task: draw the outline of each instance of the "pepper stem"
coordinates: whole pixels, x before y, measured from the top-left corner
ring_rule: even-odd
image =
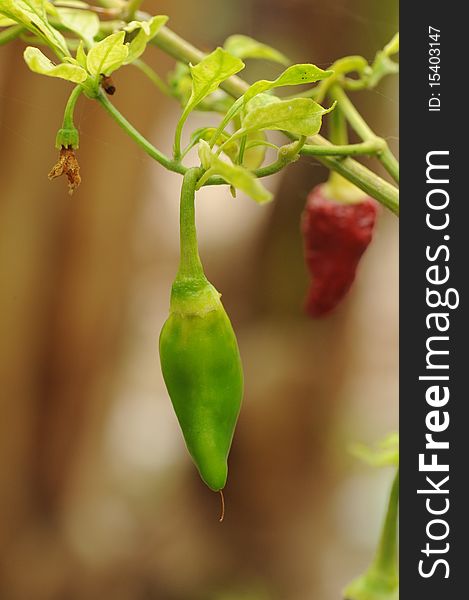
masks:
[[[329,196],[337,202],[352,203],[362,200],[365,195],[356,187],[336,172],[331,170],[329,176],[328,181],[325,188]],[[349,141],[347,123],[345,116],[339,105],[337,105],[330,115],[329,124],[329,138],[334,145],[348,145]]]
[[[351,582],[344,590],[344,599],[349,600],[398,600],[399,579],[398,574],[398,542],[397,537],[399,490],[399,471],[398,469],[390,493],[387,510],[376,554],[370,566],[366,572]]]
[[[190,168],[184,175],[181,192],[180,207],[180,263],[178,273],[176,279],[199,279],[205,277],[202,264],[199,256],[198,249],[195,219],[195,189],[200,173],[200,168]]]
[[[56,146],[58,149],[71,147],[73,149],[77,149],[79,145],[79,135],[74,123],[74,110],[78,99],[82,91],[82,87],[78,84],[71,93],[66,105],[62,126],[59,130],[56,137]]]
[[[378,547],[371,568],[377,571],[392,577],[397,576],[398,565],[397,548],[397,534],[399,495],[399,470],[398,468],[393,482],[390,494],[386,516],[384,522]]]
[[[344,115],[339,105],[336,105],[335,109],[330,113],[329,118],[329,138],[333,145],[346,145],[349,143],[348,138],[347,123]]]

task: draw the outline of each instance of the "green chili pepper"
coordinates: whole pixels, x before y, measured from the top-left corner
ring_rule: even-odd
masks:
[[[179,270],[172,287],[170,307],[170,314],[162,329],[160,337],[160,357],[163,376],[189,451],[205,483],[214,491],[219,491],[225,486],[227,475],[227,460],[243,394],[243,374],[239,350],[233,328],[220,300],[220,295],[206,278],[198,253],[195,223],[195,186],[200,173],[199,169],[189,169],[184,177],[181,196],[180,217],[181,253]]]

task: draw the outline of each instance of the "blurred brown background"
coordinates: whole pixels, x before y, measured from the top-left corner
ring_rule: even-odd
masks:
[[[360,465],[347,451],[353,441],[373,442],[397,425],[397,219],[382,211],[375,240],[364,258],[355,287],[336,314],[314,323],[300,310],[307,284],[298,221],[308,190],[327,174],[313,161],[301,161],[267,184],[277,192],[275,202],[264,208],[243,197],[233,200],[227,190],[205,189],[198,199],[199,238],[207,275],[221,292],[238,335],[245,368],[246,396],[231,455],[225,523],[218,524],[219,498],[203,486],[186,452],[160,373],[157,339],[167,313],[170,286],[178,261],[177,213],[180,179],[152,162],[95,103],[81,98],[75,115],[82,139],[79,154],[83,184],[73,197],[68,197],[65,180],[49,183],[46,176],[56,157],[54,141],[70,86],[29,72],[23,61],[21,41],[0,49],[0,600],[338,600],[343,585],[365,567],[373,552],[391,474]],[[370,60],[397,30],[397,1],[351,0],[183,0],[173,3],[161,0],[143,3],[150,12],[170,14],[170,27],[207,51],[233,33],[245,33],[277,47],[295,61],[328,66],[338,56],[361,53]],[[139,72],[130,67],[117,73],[115,103],[136,126],[167,152],[180,108],[153,89]],[[377,132],[397,145],[397,81],[386,80],[377,90],[355,98]],[[145,57],[162,75],[174,62],[151,47]],[[246,78],[275,75],[279,67],[257,62],[246,71]],[[207,120],[200,114],[192,120],[194,128]]]

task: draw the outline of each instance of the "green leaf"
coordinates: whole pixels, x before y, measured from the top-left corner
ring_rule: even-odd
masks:
[[[16,25],[17,22],[14,20],[10,18],[3,16],[0,13],[0,27],[7,27],[12,25]],[[1,10],[1,0],[0,2],[0,12]]]
[[[391,433],[378,443],[375,448],[371,448],[363,444],[354,444],[350,449],[353,455],[370,465],[375,467],[392,466],[399,466],[399,435],[396,433]]]
[[[203,59],[201,62],[194,66],[190,64],[190,69],[192,80],[192,89],[190,98],[184,112],[187,114],[207,96],[215,91],[221,83],[244,68],[244,63],[221,48],[218,48]]]
[[[209,142],[217,128],[212,127],[204,127],[195,131],[191,134],[189,148],[194,147],[201,140]],[[238,156],[239,150],[239,143],[235,140],[226,144],[223,148],[223,152],[234,162]],[[219,138],[219,144],[220,144],[226,141],[231,137],[227,132],[221,132]]]
[[[246,103],[244,106],[243,115],[243,120],[247,114],[258,108],[281,102],[281,99],[276,96],[272,95],[268,93],[262,93],[257,95]]]
[[[52,77],[61,78],[76,83],[81,83],[85,81],[87,77],[86,70],[76,64],[62,64],[56,65],[37,48],[33,47],[27,47],[24,52],[24,59],[30,69],[34,72]]]
[[[224,42],[224,49],[231,54],[241,59],[251,58],[264,59],[279,63],[287,66],[291,61],[285,56],[277,50],[250,37],[243,35],[232,35]]]
[[[247,91],[244,95],[245,104],[255,96],[263,92],[279,87],[313,83],[326,78],[332,75],[333,71],[325,71],[311,64],[298,64],[287,68],[277,79],[272,81],[266,80],[261,80],[254,83]]]
[[[224,178],[229,184],[245,193],[257,202],[262,203],[268,202],[272,199],[272,195],[250,171],[243,167],[226,163],[211,152],[209,144],[202,139],[199,143],[199,155],[202,165],[207,171],[199,183],[202,184],[204,180],[213,175],[218,175]]]
[[[66,56],[70,55],[64,38],[61,33],[51,26],[47,19],[46,8],[56,10],[50,3],[43,0],[0,0],[0,14],[9,18],[22,25],[35,34],[40,36],[49,45],[61,55]]]
[[[266,138],[264,133],[260,132],[251,132],[246,135],[246,148],[244,155],[243,166],[250,170],[254,170],[260,167],[264,160],[266,149]],[[194,131],[191,135],[189,147],[184,152],[193,147],[201,140],[210,141],[217,128],[209,127],[205,127]],[[234,162],[238,159],[240,148],[239,140],[233,140],[223,145],[222,152]],[[218,139],[218,146],[225,142],[231,137],[227,132],[221,132]]]
[[[148,43],[168,21],[168,17],[163,15],[157,15],[146,21],[132,21],[123,29],[129,34],[133,33],[131,41],[127,43],[129,49],[129,53],[124,64],[129,64],[139,57],[145,50]]]
[[[83,40],[82,41],[81,39],[76,52],[76,59],[77,63],[85,69],[87,68],[87,63],[86,52],[85,52]]]
[[[93,46],[95,36],[99,33],[100,23],[98,16],[94,13],[90,11],[67,8],[57,7],[58,18],[64,27],[81,37],[88,46]]]
[[[181,137],[183,127],[186,120],[191,111],[195,109],[208,95],[216,91],[221,83],[244,68],[244,63],[221,48],[218,48],[196,65],[189,65],[192,79],[191,94],[177,125],[175,134],[174,151],[174,155],[177,159],[180,155]]]
[[[60,6],[62,7],[75,8],[79,8],[86,9],[90,7],[88,3],[78,0],[60,0]]]
[[[114,71],[124,64],[129,52],[128,46],[124,44],[125,31],[121,31],[110,35],[92,47],[89,52],[87,58],[87,68],[90,73],[97,78],[102,74],[108,76]]]
[[[248,112],[244,118],[243,123],[243,129],[248,131],[277,130],[285,130],[299,136],[310,136],[318,133],[322,124],[322,115],[328,113],[332,108],[326,109],[321,106],[309,98],[297,98],[289,100],[276,102],[257,107]]]
[[[276,96],[266,93],[261,93],[256,96],[250,100],[244,105],[243,110],[241,114],[241,121],[244,127],[244,122],[247,116],[252,112],[259,108],[260,108],[281,102],[281,99]]]
[[[192,80],[190,74],[189,68],[185,63],[177,62],[173,70],[169,72],[167,79],[168,84],[175,98],[179,100],[182,106],[186,105],[190,97],[192,89]]]

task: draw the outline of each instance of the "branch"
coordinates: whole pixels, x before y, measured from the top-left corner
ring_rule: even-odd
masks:
[[[374,197],[397,214],[399,209],[398,192],[396,188],[362,165],[350,158],[340,160],[315,154],[316,159],[328,168],[338,172],[368,194]],[[205,55],[195,47],[166,27],[162,27],[152,42],[166,53],[181,62],[195,64],[201,61]],[[220,88],[236,99],[243,95],[249,86],[246,82],[237,76],[233,76],[221,84]],[[308,149],[309,145],[320,146],[329,145],[329,141],[318,135],[308,140],[309,144],[301,153],[308,155]],[[145,17],[141,12],[138,17]]]

